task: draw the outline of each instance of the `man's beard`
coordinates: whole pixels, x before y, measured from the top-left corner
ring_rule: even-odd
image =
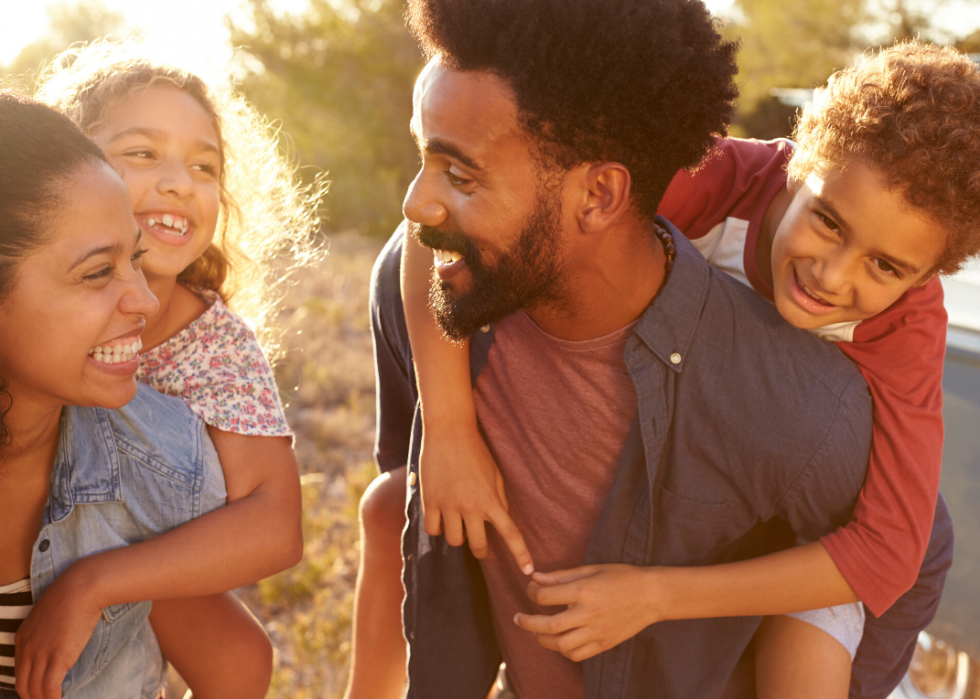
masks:
[[[431,248],[458,252],[463,256],[471,277],[471,288],[465,293],[452,289],[453,283],[441,281],[437,274],[433,272],[428,305],[449,340],[461,341],[480,328],[500,320],[519,310],[560,304],[565,295],[566,282],[561,251],[561,220],[560,199],[540,191],[537,205],[526,220],[516,244],[492,263],[487,263],[471,240],[463,232],[442,230],[422,225],[415,225],[417,237],[425,245]]]

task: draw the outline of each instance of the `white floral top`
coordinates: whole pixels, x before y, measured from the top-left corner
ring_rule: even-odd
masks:
[[[136,378],[162,393],[180,398],[208,424],[225,431],[251,436],[292,436],[291,431],[286,421],[271,368],[252,331],[241,318],[229,310],[214,292],[194,290],[202,299],[211,304],[209,309],[182,331],[160,345],[141,354],[141,365]]]

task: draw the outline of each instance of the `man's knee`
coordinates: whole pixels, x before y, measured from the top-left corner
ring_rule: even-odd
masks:
[[[405,522],[405,489],[406,467],[401,467],[380,475],[373,480],[360,500],[359,513],[362,530],[367,538],[374,540],[396,537],[400,540],[401,531]]]

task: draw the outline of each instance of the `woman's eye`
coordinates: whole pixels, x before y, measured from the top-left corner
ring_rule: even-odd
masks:
[[[139,249],[132,255],[131,260],[133,264],[134,269],[139,269],[141,265],[141,260],[144,254],[148,252],[148,249]]]
[[[124,155],[141,159],[147,159],[151,158],[153,154],[150,150],[146,149],[138,149],[140,150],[127,151]]]
[[[84,276],[83,279],[89,281],[96,281],[104,278],[109,276],[113,271],[114,267],[110,265],[101,269],[94,273]]]

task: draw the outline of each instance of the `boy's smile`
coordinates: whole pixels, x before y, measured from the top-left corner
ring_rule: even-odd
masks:
[[[859,161],[853,161],[843,171],[827,175],[812,173],[804,183],[789,185],[793,198],[772,239],[771,268],[775,302],[782,316],[794,326],[810,329],[832,324],[869,318],[885,310],[913,286],[923,283],[931,277],[946,242],[946,236],[940,225],[907,203],[901,191],[889,188],[878,172]]]

